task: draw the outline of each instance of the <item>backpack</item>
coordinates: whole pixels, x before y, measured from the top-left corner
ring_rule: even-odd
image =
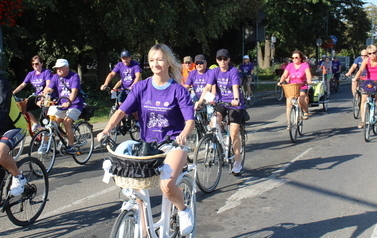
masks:
[[[17,103],[13,95],[11,98],[11,105],[10,109],[9,116],[13,122],[15,127],[23,129],[29,133],[28,128],[28,123],[26,120],[22,111],[21,105]]]

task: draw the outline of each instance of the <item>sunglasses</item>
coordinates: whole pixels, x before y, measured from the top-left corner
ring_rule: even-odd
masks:
[[[32,63],[32,66],[35,66],[33,65],[37,66],[41,63]]]
[[[292,57],[292,59],[300,59],[300,57]]]
[[[376,54],[377,52],[371,52],[369,53],[367,54],[369,55]]]
[[[228,57],[217,57],[217,60],[221,61],[224,60],[222,61],[227,61],[228,59]]]
[[[191,64],[191,62],[184,62],[184,64]]]
[[[369,55],[361,55],[361,57],[367,57]]]
[[[197,65],[202,65],[206,62],[204,61],[198,61],[194,63]]]

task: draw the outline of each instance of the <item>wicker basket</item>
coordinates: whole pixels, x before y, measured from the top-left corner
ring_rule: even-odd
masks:
[[[286,98],[292,98],[299,97],[300,93],[300,89],[302,85],[301,83],[293,83],[289,84],[282,84],[281,86],[283,87],[284,93]]]
[[[130,178],[114,175],[113,177],[115,182],[117,186],[124,188],[141,189],[150,189],[155,188],[159,186],[160,178],[160,176],[154,176],[146,178]]]

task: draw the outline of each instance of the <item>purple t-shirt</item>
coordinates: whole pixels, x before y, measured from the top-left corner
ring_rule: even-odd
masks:
[[[353,63],[354,64],[358,65],[357,66],[356,70],[354,71],[357,72],[359,68],[360,68],[363,61],[363,58],[360,56],[358,56]],[[366,76],[367,73],[366,68],[361,74],[360,76]]]
[[[341,63],[338,59],[338,61],[332,61],[332,72],[334,73],[338,73],[340,69],[341,65]]]
[[[250,62],[247,64],[241,64],[239,67],[239,71],[240,69],[242,73],[245,73],[250,74],[251,72],[254,68],[253,64]]]
[[[168,135],[173,139],[180,134],[184,127],[187,120],[194,120],[194,111],[192,102],[188,91],[181,85],[172,80],[171,84],[166,89],[157,89],[152,83],[152,78],[150,77],[135,84],[125,100],[122,104],[119,109],[123,111],[127,114],[138,112],[139,121],[141,130],[141,140],[148,142],[155,141],[160,142],[167,138],[164,137]]]
[[[59,97],[69,97],[72,89],[76,89],[80,90],[81,88],[79,75],[71,71],[69,71],[68,75],[64,77],[60,77],[59,75],[55,74],[52,78],[50,83],[48,87],[53,89],[53,90],[58,92]],[[78,94],[73,102],[69,108],[74,108],[79,109],[81,112],[83,108],[83,101],[78,92]],[[60,105],[61,104],[67,101],[66,99],[62,99],[61,101],[60,99]]]
[[[46,81],[49,80],[51,80],[52,74],[50,70],[46,69],[42,69],[41,73],[39,73],[36,71],[35,70],[28,73],[23,82],[24,83],[28,84],[31,83],[35,90],[36,95],[40,95],[44,89],[46,85]]]
[[[217,86],[216,91],[218,99],[229,104],[234,98],[232,85],[236,85],[240,86],[240,80],[238,75],[238,71],[235,67],[231,66],[230,65],[228,69],[226,72],[222,72],[220,68],[220,67],[212,69],[210,72],[211,72],[211,76],[208,82],[208,84],[215,85]],[[238,87],[240,98],[239,97],[240,102],[240,106],[230,107],[231,108],[240,109],[244,109],[244,103],[242,95],[239,88]]]
[[[203,89],[206,85],[211,75],[209,69],[205,69],[207,70],[202,74],[201,74],[196,70],[190,72],[188,77],[186,81],[185,82],[186,85],[192,85],[195,93],[198,98],[200,98],[203,91]]]
[[[140,73],[141,71],[140,65],[138,62],[131,60],[129,66],[127,66],[122,62],[117,63],[113,70],[112,71],[119,74],[122,81],[122,87],[123,89],[127,89],[131,86],[134,81],[134,80],[136,77],[135,73]]]

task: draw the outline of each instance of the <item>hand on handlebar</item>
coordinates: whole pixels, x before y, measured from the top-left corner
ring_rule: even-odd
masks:
[[[105,91],[108,87],[108,86],[103,84],[102,86],[101,84],[100,90]]]

